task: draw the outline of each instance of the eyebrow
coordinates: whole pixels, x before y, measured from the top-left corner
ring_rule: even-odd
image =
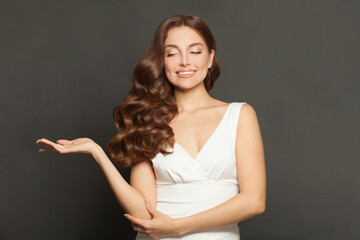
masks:
[[[176,45],[172,44],[168,44],[167,46],[166,44],[164,48],[171,47],[173,47],[178,49],[180,48]],[[199,45],[203,46],[203,44],[201,43],[195,42],[197,43],[193,43],[189,45],[189,47],[193,47],[194,46]]]

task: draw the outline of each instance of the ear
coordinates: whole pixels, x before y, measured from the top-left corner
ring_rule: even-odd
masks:
[[[213,67],[212,66],[212,63],[215,55],[215,51],[216,50],[212,49],[209,56],[208,67],[209,68]]]

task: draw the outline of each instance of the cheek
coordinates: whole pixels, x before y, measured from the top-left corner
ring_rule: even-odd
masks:
[[[174,69],[175,63],[174,65],[174,60],[169,59],[165,59],[167,60],[164,60],[164,66],[165,72],[169,72],[173,70],[171,69]]]
[[[172,65],[168,62],[170,61],[164,61],[164,69],[165,75],[168,80],[171,79],[172,69]]]
[[[200,57],[202,58],[198,58],[196,62],[198,67],[207,68],[209,60],[209,58],[207,57]]]

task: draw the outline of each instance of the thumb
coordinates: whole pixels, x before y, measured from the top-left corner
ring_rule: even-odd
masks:
[[[145,202],[146,207],[152,218],[156,216],[157,216],[157,214],[156,209],[153,208],[155,207],[153,207],[148,199],[146,199]]]

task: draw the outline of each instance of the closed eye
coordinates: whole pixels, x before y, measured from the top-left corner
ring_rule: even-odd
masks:
[[[177,53],[169,53],[165,56],[170,57],[176,54]]]
[[[203,52],[197,52],[193,51],[190,53],[197,54],[201,54]]]

